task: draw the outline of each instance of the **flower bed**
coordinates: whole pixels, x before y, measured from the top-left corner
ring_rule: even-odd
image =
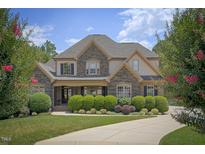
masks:
[[[169,108],[167,98],[163,96],[145,96],[147,97],[141,96],[135,96],[130,99],[128,98],[122,98],[118,99],[114,96],[110,95],[106,96],[89,96],[91,95],[83,96],[79,95],[75,95],[70,98],[70,99],[68,103],[68,107],[72,112],[82,114],[99,114],[120,115],[130,115],[128,114],[135,115],[155,115],[162,114],[168,111]],[[80,101],[80,105],[79,107],[79,103]],[[78,99],[75,98],[77,97]]]

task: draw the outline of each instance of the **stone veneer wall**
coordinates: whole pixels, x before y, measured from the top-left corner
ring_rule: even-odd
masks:
[[[93,45],[89,47],[79,58],[77,62],[77,76],[80,77],[101,77],[108,76],[109,74],[109,63],[106,56],[94,45]],[[98,75],[87,75],[86,72],[86,61],[88,60],[96,60],[100,61],[100,74]]]
[[[43,73],[38,67],[36,67],[33,74],[36,79],[37,79],[39,84],[44,85],[45,91],[45,93],[49,95],[51,98],[52,101],[53,99],[53,88],[51,83],[48,77],[45,75]]]
[[[125,68],[123,68],[113,77],[108,85],[108,94],[113,95],[117,96],[116,95],[116,88],[117,84],[122,83],[128,83],[130,84],[131,82],[132,90],[132,96],[140,95],[141,93],[140,89],[140,85],[136,78]]]

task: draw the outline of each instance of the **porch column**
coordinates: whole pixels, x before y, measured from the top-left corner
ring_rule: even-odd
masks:
[[[84,87],[81,87],[81,94],[83,97],[84,93]]]

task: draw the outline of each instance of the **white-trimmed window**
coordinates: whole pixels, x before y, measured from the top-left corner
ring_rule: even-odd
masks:
[[[139,60],[135,59],[132,61],[133,70],[137,72],[139,71]]]
[[[122,97],[126,97],[130,98],[132,95],[131,84],[125,84],[121,83],[123,84],[118,84],[116,88],[116,93],[118,98]]]
[[[61,63],[61,75],[74,75],[74,63]]]
[[[147,96],[154,96],[154,85],[147,85]]]
[[[99,75],[100,73],[100,63],[97,61],[87,61],[86,64],[86,74],[89,75]]]

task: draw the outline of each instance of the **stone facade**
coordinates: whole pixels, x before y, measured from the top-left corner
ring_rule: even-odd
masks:
[[[116,90],[117,84],[122,83],[127,83],[131,84],[132,88],[132,96],[140,95],[141,93],[140,89],[140,85],[136,78],[125,68],[124,67],[113,77],[108,85],[108,94],[113,95],[117,96],[116,95]]]
[[[49,79],[40,69],[36,67],[34,71],[33,77],[34,75],[35,79],[39,80],[38,81],[38,84],[43,85],[45,89],[45,93],[49,95],[51,98],[52,100],[53,98],[53,87]]]
[[[106,56],[94,45],[91,45],[79,58],[77,62],[77,77],[104,77],[109,75],[109,63]],[[94,60],[92,59],[99,61],[100,63],[100,74],[98,75],[93,75],[91,76],[86,74],[86,61],[90,60]]]

